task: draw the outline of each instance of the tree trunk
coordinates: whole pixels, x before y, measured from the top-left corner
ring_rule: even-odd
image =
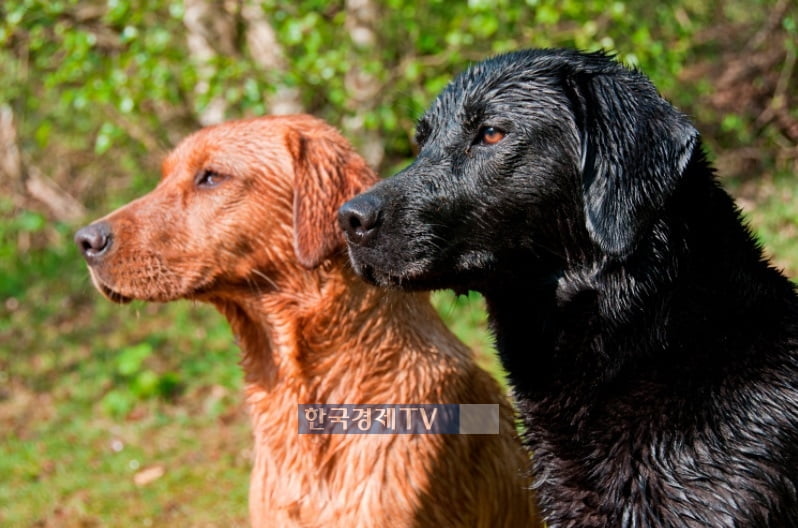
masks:
[[[203,98],[210,89],[210,81],[215,73],[213,62],[219,55],[238,56],[235,44],[236,26],[235,17],[225,9],[224,3],[211,0],[184,0],[185,11],[183,21],[187,29],[187,44],[192,61],[197,65],[198,81],[194,91],[196,97]],[[223,96],[217,95],[211,99],[205,108],[198,116],[198,121],[204,126],[222,122],[225,118],[228,105]]]
[[[8,105],[0,105],[0,182],[5,181],[12,190],[15,196],[19,198],[26,194],[47,207],[55,218],[61,221],[73,221],[83,218],[86,212],[82,204],[39,171],[36,167],[25,167],[19,146],[16,122],[13,110]]]
[[[381,137],[375,130],[364,130],[364,115],[374,109],[377,96],[383,87],[377,77],[357,68],[350,68],[345,77],[345,85],[348,96],[348,108],[351,114],[343,119],[342,126],[350,138],[359,137],[361,141],[359,148],[361,154],[372,167],[377,167],[384,159],[384,145]],[[373,51],[378,47],[377,28],[379,9],[373,0],[345,0],[346,16],[345,26],[356,48],[364,52]],[[362,62],[356,55],[350,58],[352,65]]]
[[[242,6],[241,16],[246,25],[246,38],[248,50],[254,62],[265,70],[273,70],[284,71],[288,69],[283,50],[278,41],[274,30],[265,15],[259,3],[249,0]],[[278,85],[273,94],[265,97],[267,107],[272,114],[291,114],[303,112],[299,90],[295,88],[282,85]]]

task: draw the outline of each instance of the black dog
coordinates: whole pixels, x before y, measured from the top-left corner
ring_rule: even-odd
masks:
[[[793,284],[770,266],[742,221],[733,200],[720,188],[702,152],[698,134],[687,118],[663,100],[643,74],[628,70],[601,53],[583,54],[563,49],[515,52],[479,63],[459,76],[442,92],[418,125],[419,157],[410,167],[342,206],[339,219],[348,237],[353,265],[365,278],[380,285],[406,288],[476,290],[484,293],[502,361],[508,370],[527,425],[540,501],[550,527],[775,527],[798,526],[798,301]]]

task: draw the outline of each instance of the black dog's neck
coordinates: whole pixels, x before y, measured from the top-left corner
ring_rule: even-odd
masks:
[[[558,270],[549,263],[541,274],[523,270],[505,269],[483,288],[500,355],[519,396],[536,401],[557,394],[579,394],[588,398],[635,375],[662,386],[698,382],[712,376],[711,370],[746,362],[749,358],[735,357],[724,344],[730,340],[745,340],[784,327],[785,318],[796,316],[794,285],[769,265],[741,219],[732,198],[719,187],[700,155],[688,167],[683,183],[629,257],[622,259],[602,255],[598,250],[564,262]],[[666,336],[689,336],[685,342],[668,341]],[[718,335],[720,329],[736,329],[735,335]],[[787,304],[774,305],[771,299],[791,299]],[[733,350],[751,350],[744,346],[734,346]],[[648,372],[638,370],[638,364],[647,366]]]

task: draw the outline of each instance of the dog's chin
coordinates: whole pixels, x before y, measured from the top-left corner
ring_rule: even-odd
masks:
[[[398,265],[395,261],[391,261],[389,266],[373,262],[362,256],[350,251],[351,262],[357,274],[369,283],[380,287],[408,291],[423,291],[451,289],[458,293],[464,293],[476,287],[479,282],[484,268],[490,267],[492,260],[485,255],[474,253],[467,253],[456,258],[451,262],[441,262],[431,259],[421,259],[417,261]],[[474,262],[479,262],[480,266],[474,266]]]
[[[101,294],[109,300],[115,303],[122,304],[127,304],[132,302],[133,298],[125,296],[115,291],[106,285],[100,282],[95,279],[95,286]]]
[[[438,281],[432,277],[424,274],[407,274],[403,273],[397,274],[384,272],[368,265],[360,265],[357,270],[358,274],[366,281],[374,285],[385,288],[409,291],[417,291],[441,289],[443,286],[438,285]]]
[[[120,293],[105,281],[102,278],[99,272],[91,266],[88,267],[93,285],[105,298],[115,303],[122,304],[127,304],[134,300],[134,297],[129,297]]]
[[[405,269],[397,269],[385,270],[372,264],[354,262],[354,267],[357,274],[367,282],[373,285],[384,288],[407,291],[424,291],[445,289],[453,287],[445,281],[446,277],[442,274],[416,266],[409,267]]]
[[[90,275],[94,286],[104,297],[115,303],[126,304],[136,300],[148,302],[166,303],[182,299],[205,300],[213,295],[216,288],[216,280],[205,275],[198,285],[188,281],[180,281],[175,279],[174,274],[149,277],[146,281],[146,287],[132,288],[128,285],[122,284],[95,268],[89,267]]]

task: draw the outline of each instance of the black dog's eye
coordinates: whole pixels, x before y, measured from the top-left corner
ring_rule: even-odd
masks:
[[[486,145],[494,145],[500,142],[506,136],[505,132],[495,127],[489,126],[483,126],[480,130],[477,136],[476,143]]]
[[[204,169],[199,171],[195,177],[195,183],[197,187],[204,188],[211,188],[215,187],[225,180],[227,177],[209,169]]]

